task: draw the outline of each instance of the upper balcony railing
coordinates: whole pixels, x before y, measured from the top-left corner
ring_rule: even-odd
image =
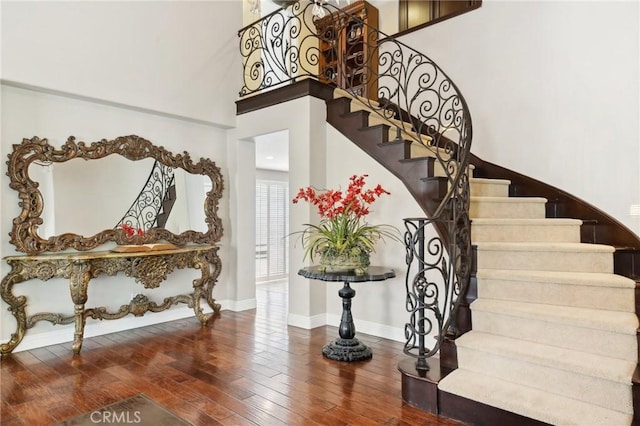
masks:
[[[418,358],[417,368],[427,370],[426,358],[437,352],[446,334],[455,328],[455,312],[468,282],[471,266],[468,163],[472,136],[471,118],[466,102],[456,85],[433,60],[402,42],[381,32],[377,27],[369,24],[366,14],[349,13],[352,7],[340,9],[323,1],[301,1],[266,16],[239,31],[241,53],[243,60],[243,85],[239,96],[244,97],[266,92],[305,78],[312,78],[345,90],[358,102],[396,131],[397,138],[419,144],[424,155],[435,158],[435,172],[432,178],[444,185],[447,194],[436,199],[419,200],[429,218],[405,219],[408,273],[406,281],[407,293],[406,306],[411,318],[404,328],[407,339],[404,352]],[[429,238],[428,227],[436,228],[438,236]],[[437,335],[433,345],[428,343],[435,329]]]

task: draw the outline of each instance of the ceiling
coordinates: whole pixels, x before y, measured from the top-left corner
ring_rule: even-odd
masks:
[[[289,172],[289,139],[288,130],[281,131],[255,137],[255,147],[256,169],[272,170]]]

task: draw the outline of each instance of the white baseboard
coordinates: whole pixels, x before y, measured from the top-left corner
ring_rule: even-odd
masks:
[[[298,327],[305,329],[312,329],[321,326],[327,325],[327,314],[321,314],[310,317],[294,314],[289,313],[287,319],[288,325]]]
[[[369,321],[355,320],[356,332],[356,338],[358,332],[399,342],[405,343],[404,328],[394,327]],[[288,325],[308,329],[312,329],[321,326],[329,325],[338,327],[341,319],[341,315],[331,314],[321,314],[311,317],[293,314],[288,314]]]
[[[158,313],[150,313],[141,317],[128,316],[118,320],[98,321],[88,320],[83,337],[88,338],[142,327],[185,318],[194,317],[193,309],[186,307],[177,307]],[[55,330],[25,335],[21,343],[13,350],[17,352],[73,341],[74,324],[63,326],[58,325]],[[403,329],[373,322],[359,320],[355,322],[357,332],[401,342],[405,342]],[[288,325],[308,329],[328,325],[339,326],[341,316],[334,314],[319,314],[312,317],[294,314],[288,314]],[[222,309],[237,312],[256,308],[256,298],[239,301],[226,300],[216,301],[221,304]],[[212,312],[209,306],[203,305],[203,312],[208,313]],[[6,343],[7,339],[1,342]]]
[[[157,313],[149,313],[141,317],[128,316],[117,320],[94,321],[89,319],[85,327],[84,337],[88,338],[142,327],[185,318],[194,317],[193,309],[185,306],[181,306]],[[18,352],[73,341],[74,324],[64,326],[58,324],[54,330],[37,333],[27,333],[19,345],[12,352]],[[256,298],[241,301],[223,300],[216,302],[221,304],[223,310],[227,309],[235,312],[253,309],[256,307]],[[213,312],[206,304],[202,304],[203,312],[208,313]],[[9,339],[5,339],[0,343],[6,343]]]
[[[222,311],[227,310],[234,311],[232,312],[237,312],[254,309],[258,306],[255,298],[251,298],[253,299],[248,299],[239,301],[229,300],[216,300],[216,303],[220,303]]]
[[[404,336],[404,329],[400,328],[373,322],[361,320],[354,320],[354,324],[356,329],[356,338],[358,333],[362,333],[399,342],[405,342],[406,340]],[[328,325],[332,325],[339,326],[341,317],[335,314],[327,314]]]
[[[99,321],[93,322],[94,320],[89,319],[85,327],[84,336],[86,338],[92,337],[133,329],[156,324],[186,318],[193,317],[196,322],[193,309],[185,306],[186,307],[176,307],[157,313],[150,313],[141,317],[128,316],[117,320]],[[19,345],[15,348],[13,352],[18,352],[73,341],[74,325],[70,324],[65,326],[57,325],[55,330],[33,334],[27,333]],[[203,312],[207,313],[213,312],[208,306],[203,305]],[[3,340],[3,344],[9,340]]]

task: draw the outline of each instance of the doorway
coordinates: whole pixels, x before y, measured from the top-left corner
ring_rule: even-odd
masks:
[[[256,266],[256,299],[258,315],[280,320],[286,324],[286,314],[288,310],[289,244],[289,207],[290,203],[289,186],[289,132],[285,130],[255,137],[256,179],[256,227],[256,245],[255,252]]]

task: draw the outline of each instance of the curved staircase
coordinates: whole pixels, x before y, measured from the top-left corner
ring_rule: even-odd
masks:
[[[546,198],[509,196],[513,191],[510,180],[470,176],[471,199],[472,241],[477,251],[477,271],[473,280],[477,288],[477,298],[470,303],[472,329],[455,340],[457,368],[438,383],[438,413],[474,424],[512,424],[607,425],[630,425],[633,421],[632,379],[638,360],[637,330],[638,324],[635,302],[636,281],[614,273],[614,246],[582,242],[586,225],[582,220],[567,218],[547,218],[550,204]],[[362,101],[337,88],[332,99],[327,101],[327,121],[403,181],[409,190],[428,212],[446,189],[446,181],[440,180],[437,162],[409,141],[395,138],[398,133],[389,124],[402,128],[403,133],[411,132],[406,125],[392,122],[384,123]]]

